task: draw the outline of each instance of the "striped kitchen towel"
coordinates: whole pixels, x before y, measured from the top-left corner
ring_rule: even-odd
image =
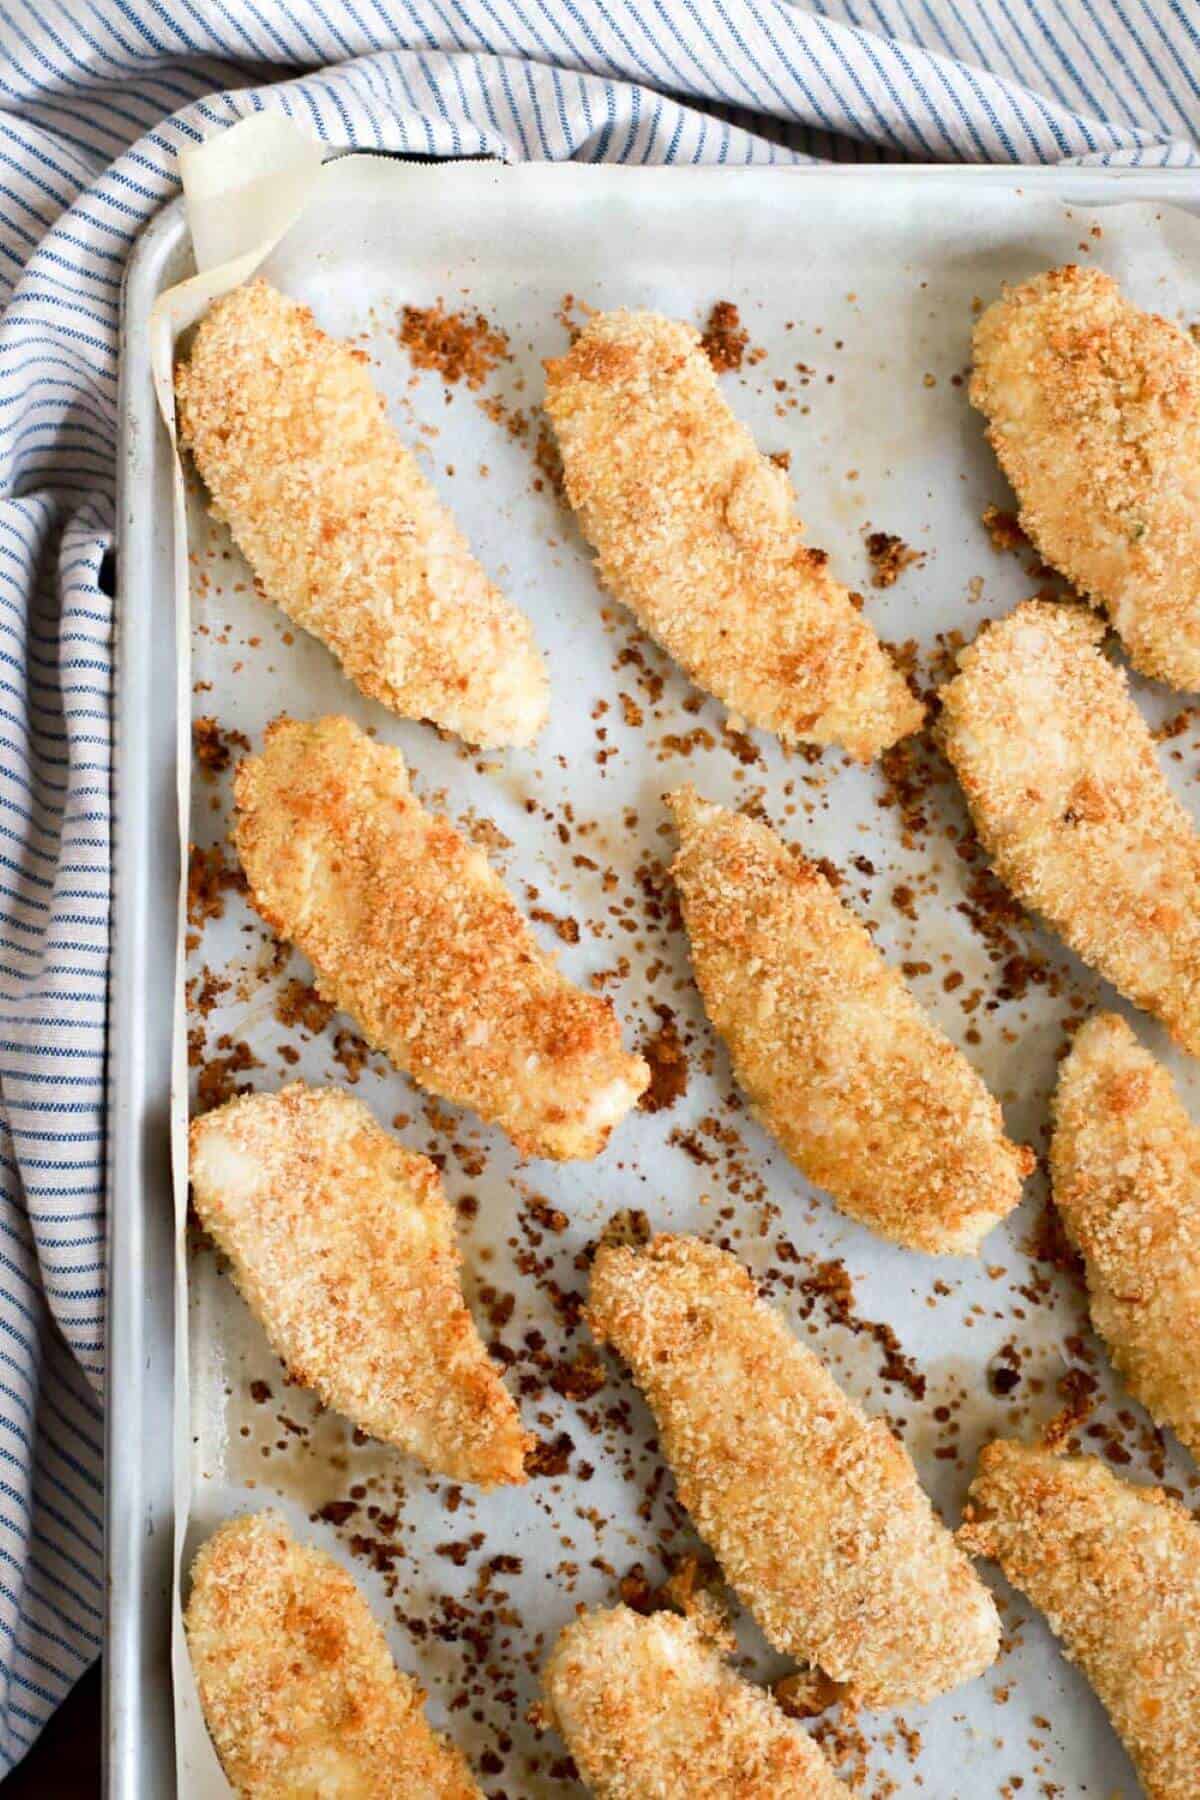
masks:
[[[330,145],[440,156],[753,163],[818,159],[1191,165],[1200,153],[1200,14],[1194,0],[835,0],[804,6],[772,0],[143,0],[0,0],[0,763],[0,1768],[17,1761],[101,1643],[103,1616],[101,1520],[104,1339],[104,1127],[109,881],[113,472],[119,295],[123,264],[142,226],[176,191],[176,150],[269,103],[310,124]]]

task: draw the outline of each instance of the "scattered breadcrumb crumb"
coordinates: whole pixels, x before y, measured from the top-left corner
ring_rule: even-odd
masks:
[[[873,568],[872,585],[883,590],[893,585],[906,568],[914,565],[922,566],[928,553],[914,549],[899,536],[881,531],[872,531],[866,537],[867,554]]]

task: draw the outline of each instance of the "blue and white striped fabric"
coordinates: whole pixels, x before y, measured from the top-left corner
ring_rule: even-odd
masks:
[[[1194,0],[832,0],[806,7],[772,0],[261,0],[0,0],[0,552],[0,1767],[16,1762],[101,1644],[101,1388],[104,1336],[104,1062],[107,968],[113,489],[118,307],[123,262],[145,222],[176,190],[176,151],[269,102],[310,123],[330,145],[438,156],[731,163],[889,159],[1185,165],[1200,158],[1200,17]]]

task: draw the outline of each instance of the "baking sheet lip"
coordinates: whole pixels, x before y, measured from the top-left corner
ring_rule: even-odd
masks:
[[[915,179],[953,185],[965,183],[987,186],[1056,188],[1078,181],[1089,186],[1127,185],[1157,190],[1147,197],[1166,201],[1176,195],[1190,195],[1200,202],[1200,167],[1158,168],[1067,163],[1038,165],[925,162],[877,163],[622,164],[548,160],[507,160],[490,156],[433,158],[423,155],[364,148],[342,152],[326,159],[327,165],[346,162],[401,163],[419,167],[436,166],[441,175],[486,166],[507,174],[556,180],[594,178],[599,174],[644,182],[741,176],[801,178],[822,183],[864,181],[894,185]]]
[[[168,1570],[173,1522],[171,1499],[173,1316],[169,1286],[156,1297],[145,1281],[146,1226],[159,1224],[170,1243],[170,1170],[156,1221],[150,1185],[137,1179],[146,1159],[139,1135],[157,1104],[165,1148],[170,1056],[156,1062],[145,1053],[154,1000],[131,879],[139,852],[141,879],[163,846],[160,838],[132,844],[131,796],[146,804],[145,720],[131,708],[130,668],[146,654],[156,597],[171,590],[169,508],[150,516],[155,485],[170,468],[150,375],[147,329],[151,305],[168,280],[166,269],[187,238],[183,200],[177,196],[160,208],[138,238],[123,281],[120,331],[117,591],[113,761],[114,845],[113,955],[107,1102],[109,1190],[106,1452],[105,1792],[122,1800],[162,1800],[176,1791],[169,1656],[170,1588],[150,1596],[147,1587],[149,1547],[157,1534],[165,1541]],[[773,173],[822,182],[872,178],[893,186],[916,177],[937,178],[938,184],[1088,189],[1090,205],[1104,188],[1126,188],[1163,204],[1180,196],[1200,205],[1200,171],[1065,165],[1036,168],[942,164],[848,165],[739,165],[759,177]],[[617,165],[503,163],[490,159],[466,158],[440,164],[442,174],[487,160],[498,170],[555,171],[554,181],[598,166],[614,174]],[[673,165],[621,171],[634,180],[729,174],[730,167]],[[149,711],[167,709],[164,736],[174,754],[173,682],[162,691],[142,680]],[[144,1652],[156,1619],[161,1628],[162,1663],[148,1667]],[[426,161],[365,150],[336,161]],[[148,1405],[167,1423],[149,1436],[143,1428]],[[155,1499],[152,1478],[165,1475],[166,1506]],[[176,865],[175,844],[167,841],[172,881]],[[144,1004],[146,1012],[134,1018],[130,995]],[[153,1681],[163,1704],[149,1705]]]
[[[117,543],[112,764],[113,898],[106,1109],[108,1194],[105,1420],[105,1574],[103,1778],[105,1794],[125,1800],[174,1792],[174,1721],[169,1676],[173,1527],[171,1458],[174,1364],[172,1283],[147,1285],[145,1276],[173,1246],[169,1137],[170,1006],[154,1005],[155,967],[149,955],[156,918],[166,940],[165,886],[174,887],[175,843],[167,867],[157,855],[163,806],[174,819],[174,709],[171,690],[152,679],[157,591],[171,591],[155,574],[171,556],[169,517],[154,501],[163,476],[163,440],[150,376],[148,312],[184,239],[181,202],[162,207],[138,238],[122,284],[118,392]],[[173,970],[174,902],[168,908]]]

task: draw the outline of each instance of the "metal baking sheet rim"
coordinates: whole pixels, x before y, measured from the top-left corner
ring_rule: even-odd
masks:
[[[152,386],[148,321],[156,297],[190,270],[190,249],[182,200],[165,205],[142,233],[128,264],[123,288],[120,339],[113,771],[113,924],[108,1082],[108,1307],[106,1409],[106,1598],[104,1702],[104,1791],[118,1800],[160,1800],[176,1790],[170,1661],[173,1530],[174,1353],[173,1234],[169,1130],[179,856],[177,806],[174,613],[162,601],[172,588],[171,461]],[[1193,169],[1022,168],[884,164],[871,171],[883,201],[889,187],[918,180],[945,188],[1002,184],[1092,206],[1116,199],[1183,204],[1200,211],[1200,171]],[[797,181],[835,182],[864,176],[863,165],[797,165],[786,172]],[[661,167],[624,170],[629,181],[684,184],[704,169]],[[590,165],[562,164],[562,178],[586,182]],[[721,172],[748,181],[765,170],[745,167]]]

